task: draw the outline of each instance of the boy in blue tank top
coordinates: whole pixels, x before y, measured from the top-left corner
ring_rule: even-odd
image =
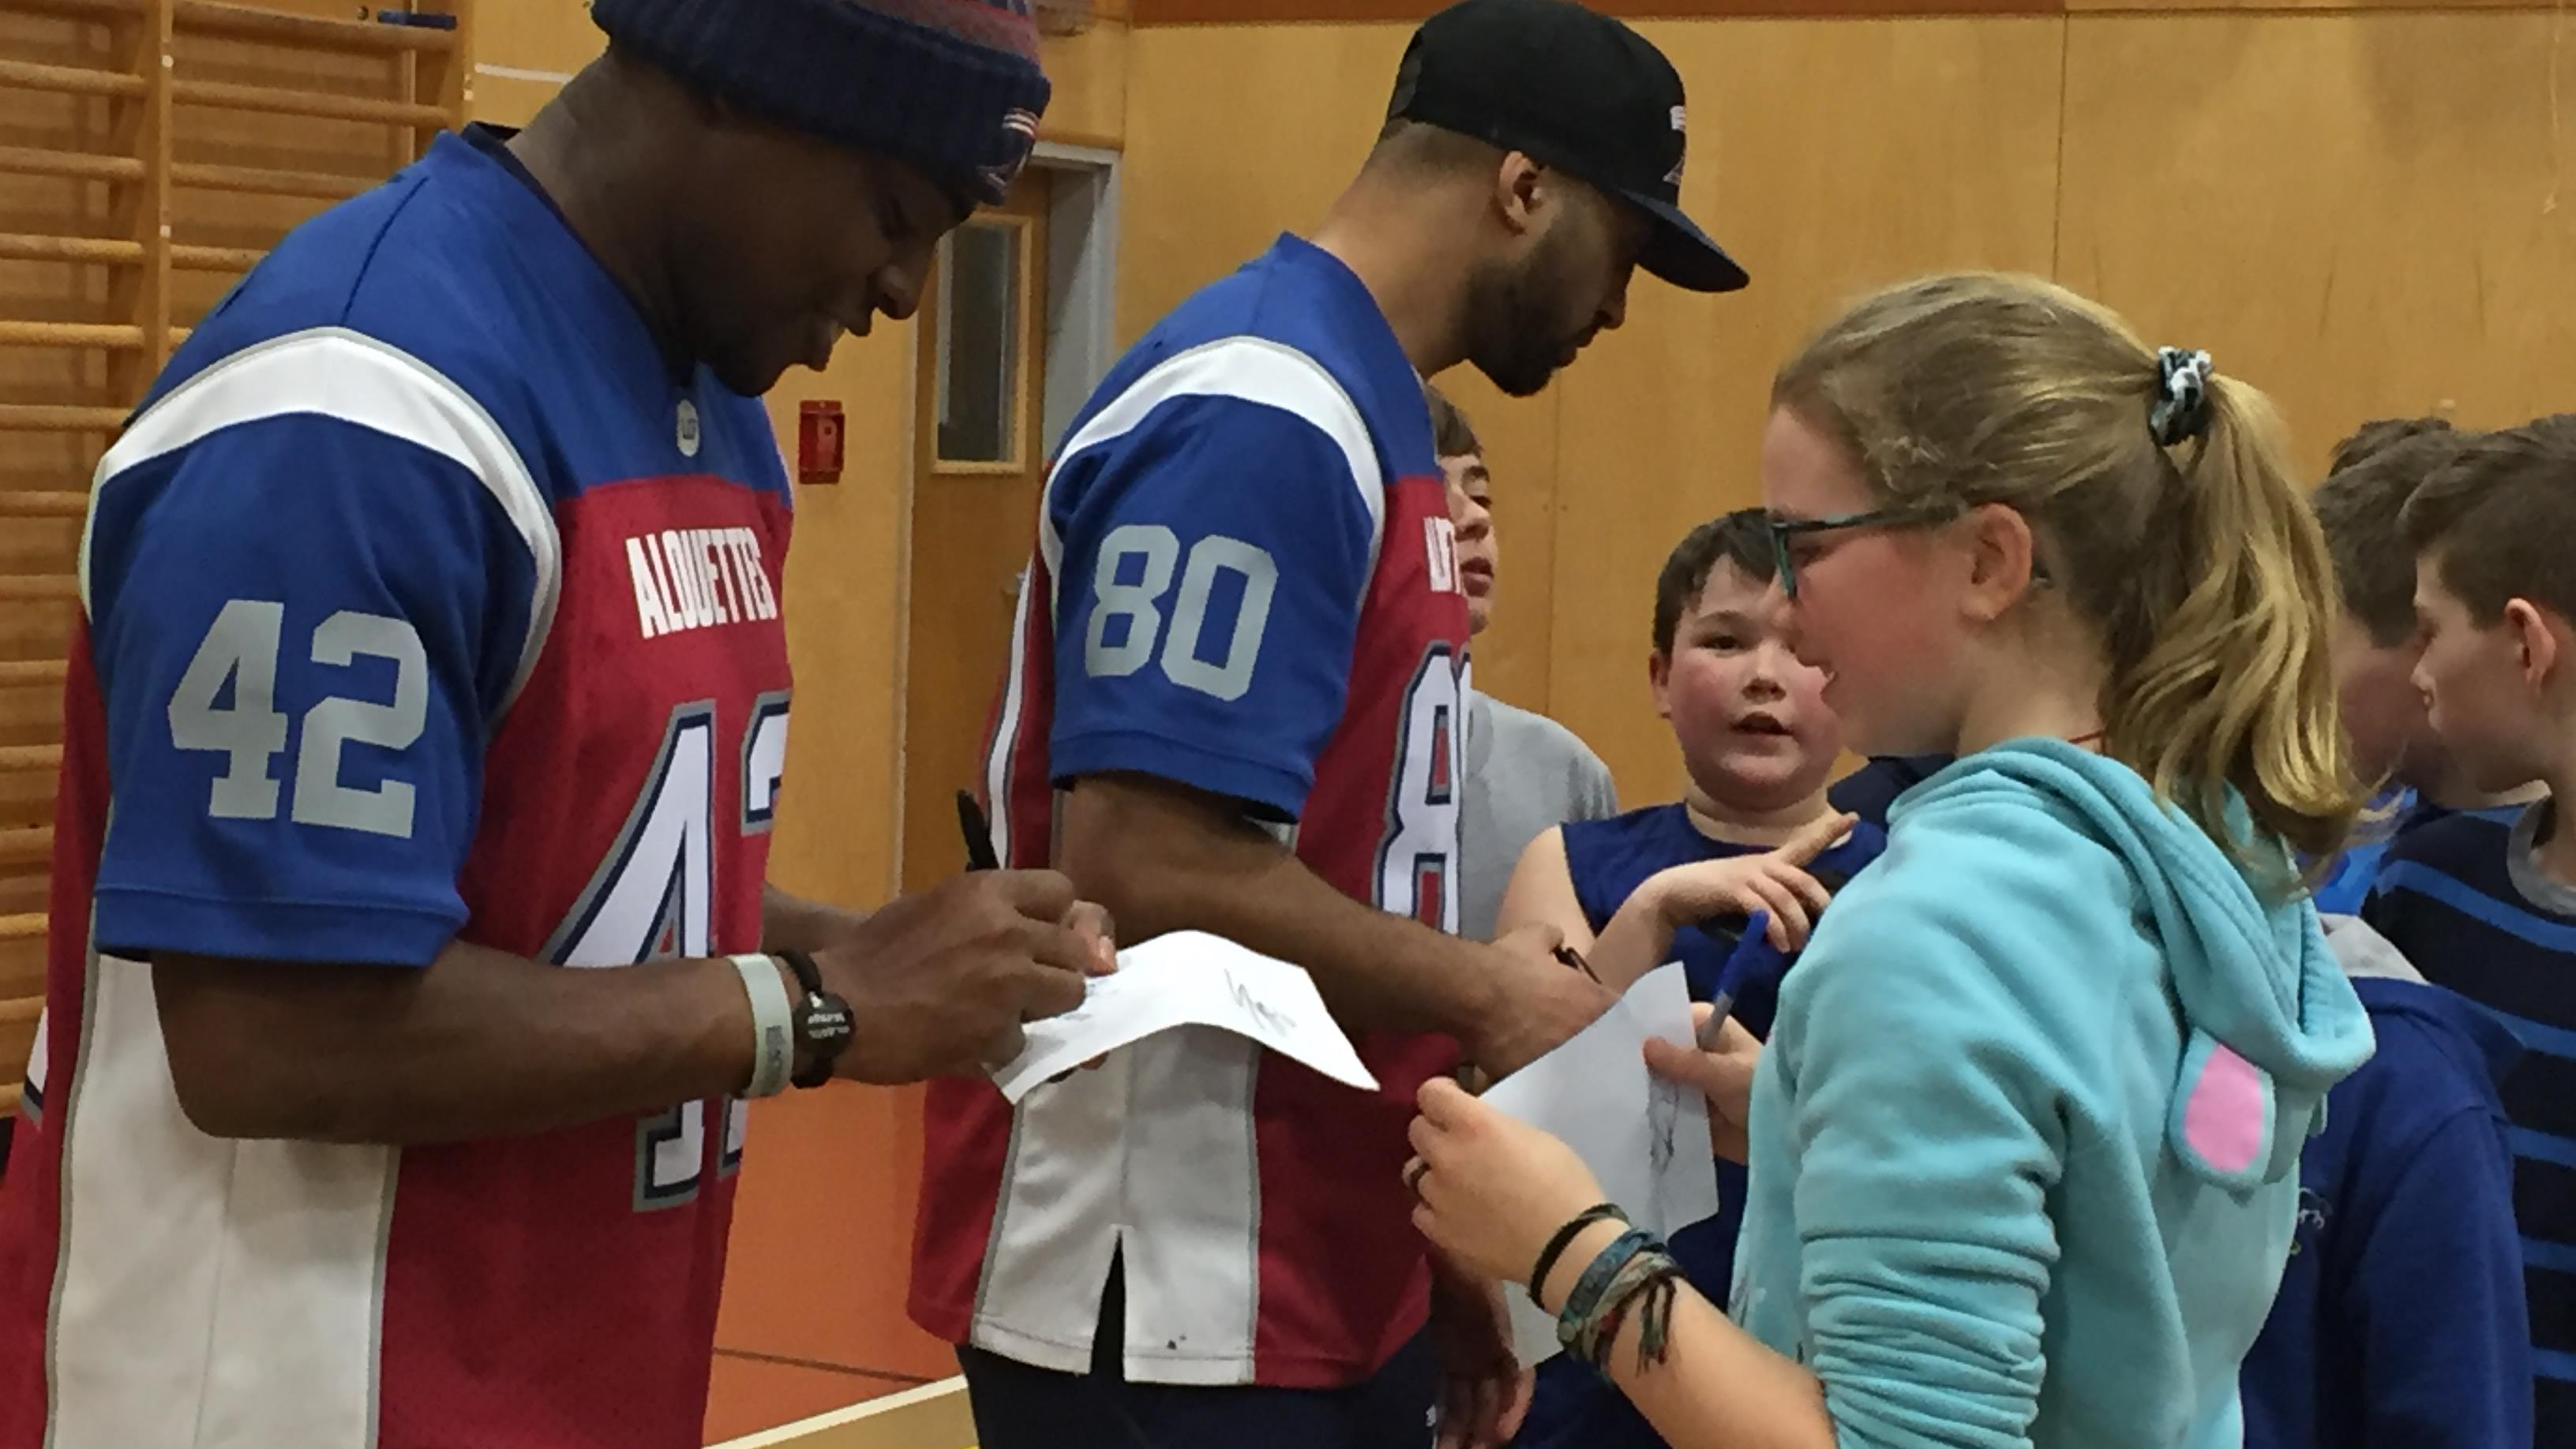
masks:
[[[1539,923],[1556,926],[1614,990],[1668,960],[1682,962],[1694,1001],[1731,997],[1731,1017],[1758,1036],[1767,1036],[1782,974],[1830,893],[1880,854],[1885,835],[1829,804],[1826,790],[1842,747],[1839,722],[1820,698],[1824,675],[1798,662],[1783,639],[1768,524],[1760,510],[1741,510],[1695,528],[1671,553],[1658,580],[1649,675],[1658,711],[1671,724],[1686,767],[1683,798],[1604,819],[1568,823],[1540,835],[1524,853],[1502,904],[1498,930]],[[1562,1354],[1540,1365],[1533,1405],[1515,1444],[1533,1449],[1616,1449],[1665,1443],[1619,1391],[1587,1364]],[[1720,1158],[1718,1215],[1675,1234],[1670,1247],[1694,1284],[1720,1302],[1727,1291],[1743,1209],[1745,1169]]]

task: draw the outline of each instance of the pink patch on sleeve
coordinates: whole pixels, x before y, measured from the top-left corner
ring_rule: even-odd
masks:
[[[2225,1045],[2213,1045],[2184,1107],[2184,1138],[2212,1168],[2229,1174],[2241,1173],[2253,1165],[2262,1145],[2270,1110],[2259,1075],[2250,1063]]]

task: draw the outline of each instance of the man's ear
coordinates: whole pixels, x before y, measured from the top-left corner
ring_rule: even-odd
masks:
[[[1517,236],[1536,229],[1546,202],[1541,195],[1546,167],[1524,153],[1508,150],[1503,155],[1493,175],[1493,203],[1505,225]]]
[[[1648,664],[1650,687],[1654,696],[1659,717],[1669,720],[1671,716],[1669,697],[1669,684],[1671,657],[1667,651],[1658,649],[1650,653]]]

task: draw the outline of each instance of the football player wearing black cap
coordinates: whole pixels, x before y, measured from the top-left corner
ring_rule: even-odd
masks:
[[[1380,1085],[1359,1093],[1220,1031],[1166,1033],[1011,1106],[981,1081],[934,1085],[912,1302],[915,1320],[959,1347],[986,1449],[1225,1445],[1227,1449],[1419,1449],[1435,1412],[1444,1443],[1491,1445],[1510,1437],[1527,1397],[1494,1297],[1434,1271],[1408,1219],[1404,1131],[1419,1084],[1467,1059],[1501,1076],[1561,1044],[1612,1004],[1607,989],[1556,958],[1553,932],[1488,944],[1459,939],[1455,871],[1468,614],[1420,379],[1471,362],[1510,393],[1532,394],[1624,314],[1635,268],[1700,291],[1742,287],[1745,274],[1678,209],[1686,113],[1670,62],[1625,25],[1563,0],[1466,0],[1424,22],[1403,57],[1381,142],[1309,238],[1291,237],[1174,310],[1115,365],[1057,450],[983,783],[1007,864],[1061,868],[1134,939],[1204,930],[1308,970]]]
[[[1686,111],[1680,79],[1664,56],[1633,30],[1563,0],[1474,0],[1435,14],[1416,34],[1399,69],[1387,125],[1361,176],[1315,236],[1319,246],[1378,261],[1391,280],[1420,273],[1423,310],[1449,314],[1418,319],[1426,333],[1446,323],[1453,361],[1471,362],[1508,395],[1538,392],[1596,334],[1624,320],[1628,277],[1634,266],[1690,291],[1723,292],[1745,287],[1748,276],[1677,204],[1684,163]],[[1404,330],[1399,298],[1390,297],[1390,320]]]

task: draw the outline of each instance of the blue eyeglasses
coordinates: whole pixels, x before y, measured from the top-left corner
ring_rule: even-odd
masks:
[[[1793,600],[1798,592],[1792,542],[1796,537],[1869,528],[1900,528],[1923,527],[1948,522],[1962,511],[1957,503],[1943,500],[1902,505],[1816,519],[1786,520],[1774,517],[1769,520],[1775,568],[1785,595]]]

